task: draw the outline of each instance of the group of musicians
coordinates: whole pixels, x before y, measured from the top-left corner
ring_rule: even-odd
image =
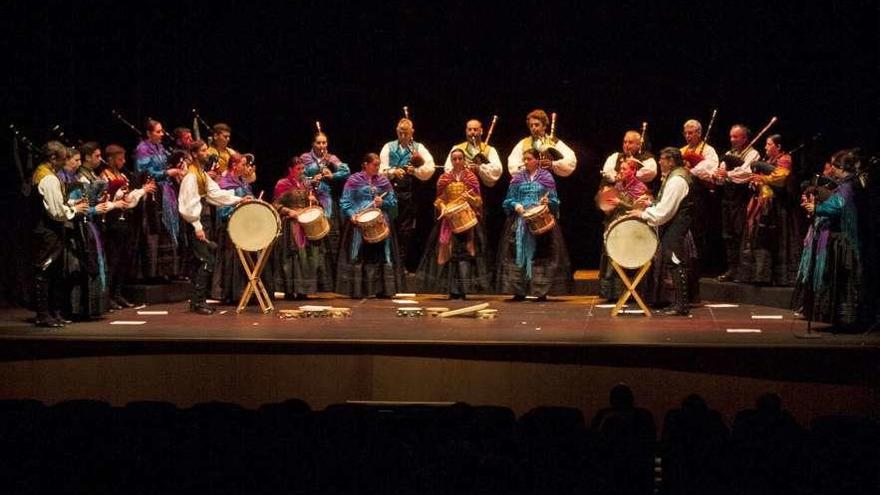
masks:
[[[414,140],[414,123],[406,116],[396,125],[397,139],[384,144],[379,154],[366,153],[356,174],[328,149],[328,136],[318,126],[309,151],[290,159],[286,176],[277,181],[271,204],[282,221],[271,263],[261,275],[269,292],[282,291],[288,299],[300,300],[318,292],[333,291],[353,297],[387,297],[405,290],[406,269],[413,266],[418,291],[447,293],[451,299],[493,290],[512,295],[512,302],[570,292],[573,274],[558,219],[560,204],[555,178],[570,176],[578,163],[574,152],[555,136],[555,117],[536,109],[525,117],[530,135],[518,142],[506,161],[511,180],[502,207],[507,217],[497,247],[489,246],[481,187],[493,187],[503,173],[501,159],[477,119],[466,122],[466,140],[452,147],[443,166],[438,166],[426,146]],[[210,146],[185,128],[176,128],[173,150],[166,146],[162,123],[149,119],[134,155],[134,171],[125,170],[125,149],[88,143],[74,149],[52,140],[44,146],[45,159],[32,176],[40,213],[34,232],[36,326],[56,328],[73,319],[96,318],[105,310],[132,306],[119,291],[125,278],[172,280],[189,271],[192,287],[190,310],[210,315],[209,295],[231,305],[249,282],[225,228],[240,202],[260,201],[251,188],[256,176],[253,156],[230,149],[231,129],[226,123],[213,125]],[[721,221],[728,270],[718,280],[797,286],[798,310],[812,312],[806,316],[842,323],[854,321],[859,303],[859,253],[853,196],[860,163],[853,152],[840,152],[828,162],[828,183],[839,187],[793,191],[790,155],[784,152],[780,135],[766,137],[763,159],[747,126],[737,124],[730,129],[730,150],[720,156],[703,137],[701,123],[691,119],[683,125],[684,147],[663,147],[656,159],[645,147],[645,128],[625,132],[622,149],[608,157],[602,169],[602,186],[596,202],[607,215],[606,229],[620,218],[635,219],[659,230],[659,244],[646,294],[654,305],[668,304],[664,314],[686,316],[696,295],[697,258],[706,255],[705,235]],[[436,222],[426,244],[416,236],[418,182],[430,180],[438,167],[444,169],[437,181],[434,208]],[[614,300],[622,289],[604,254],[600,271],[600,296]],[[814,219],[804,242],[800,231],[804,212]],[[317,236],[309,226],[316,220],[329,225]]]

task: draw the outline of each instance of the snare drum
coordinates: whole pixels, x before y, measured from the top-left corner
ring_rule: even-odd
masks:
[[[525,210],[523,217],[533,235],[540,235],[545,233],[552,229],[555,225],[555,219],[551,213],[547,205],[541,204],[529,208]]]
[[[270,204],[261,200],[253,200],[246,203],[239,203],[235,208],[229,220],[227,228],[230,239],[239,248],[246,251],[259,251],[270,245],[281,233],[281,224],[279,216],[275,208]]]
[[[330,225],[324,214],[324,210],[318,206],[312,206],[302,210],[297,216],[297,220],[303,229],[307,238],[313,241],[317,241],[322,239],[330,232]]]
[[[380,209],[374,208],[368,208],[355,215],[354,219],[358,227],[361,231],[364,241],[368,243],[377,243],[387,238],[390,232],[390,230],[385,220],[384,215]]]
[[[453,232],[457,234],[464,232],[474,227],[478,222],[476,214],[467,202],[459,202],[447,208],[444,216],[446,217],[450,224]]]
[[[612,222],[608,227],[604,235],[605,248],[609,257],[622,267],[630,269],[639,268],[652,259],[659,245],[659,241],[654,228],[650,227],[644,220],[630,217],[622,217]]]

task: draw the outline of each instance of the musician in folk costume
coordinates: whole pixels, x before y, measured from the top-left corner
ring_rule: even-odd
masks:
[[[449,299],[466,299],[466,294],[487,290],[490,278],[485,261],[487,246],[481,213],[483,204],[478,176],[466,166],[466,153],[460,149],[453,149],[450,154],[452,166],[451,170],[441,175],[437,182],[435,208],[440,218],[435,224],[417,273],[418,291],[423,292],[439,292],[449,294]]]
[[[429,180],[434,173],[435,167],[434,159],[428,149],[421,143],[414,141],[414,127],[410,118],[401,118],[396,127],[398,139],[385,144],[380,151],[380,167],[378,172],[389,179],[393,185],[397,199],[395,227],[399,241],[400,259],[403,268],[409,271],[414,271],[421,255],[421,243],[415,236],[417,220],[419,216],[418,199],[414,196],[418,185],[413,178],[423,181]]]
[[[70,291],[64,281],[64,266],[67,262],[67,253],[66,232],[76,217],[84,215],[89,207],[86,202],[68,203],[65,185],[60,180],[58,175],[69,161],[76,162],[79,155],[73,156],[73,151],[57,141],[48,141],[42,149],[45,159],[35,170],[31,180],[39,194],[32,194],[32,206],[37,212],[37,222],[31,234],[31,260],[34,271],[34,307],[36,314],[34,323],[37,327],[54,328],[63,327],[66,320],[62,314]]]
[[[778,133],[766,138],[764,160],[753,162],[752,191],[746,210],[746,221],[741,248],[741,256],[737,278],[743,282],[756,284],[790,286],[794,284],[801,252],[800,215],[792,170],[792,156],[782,150],[782,138]]]
[[[699,257],[702,268],[709,269],[711,264],[720,262],[720,256],[712,256],[712,250],[717,247],[720,252],[723,242],[719,231],[715,226],[720,213],[720,198],[713,192],[717,185],[717,173],[719,162],[716,150],[706,141],[700,121],[690,119],[683,126],[683,134],[687,144],[679,149],[691,174],[697,180],[691,183],[691,195],[698,207],[693,213],[691,230],[696,248],[694,255]],[[699,283],[693,283],[692,288],[697,289]],[[696,260],[692,265],[698,269]]]
[[[560,203],[556,193],[556,185],[550,170],[539,165],[538,152],[533,149],[526,149],[521,157],[524,167],[513,175],[503,207],[508,214],[498,251],[497,288],[502,293],[513,294],[512,301],[522,301],[528,296],[535,296],[538,301],[545,301],[550,293],[568,293],[571,288],[571,274],[568,254],[558,223],[548,217],[543,219],[543,228],[552,224],[552,227],[536,235],[523,217],[540,205],[547,207],[546,215],[557,216]]]
[[[741,123],[731,126],[729,133],[731,148],[720,159],[720,165],[716,172],[716,181],[721,183],[721,201],[722,237],[724,241],[727,266],[726,271],[717,278],[722,282],[734,281],[737,279],[741,254],[742,238],[746,223],[746,210],[752,192],[750,186],[752,179],[751,164],[760,158],[759,152],[749,145],[751,130]]]
[[[453,151],[458,150],[463,151],[466,168],[475,173],[486,187],[492,187],[499,179],[503,170],[500,158],[496,149],[483,141],[483,128],[480,120],[472,119],[466,122],[466,141],[456,144],[450,151],[444,165],[444,172],[449,172],[453,169],[452,156]]]
[[[506,191],[500,188],[493,188],[503,173],[503,166],[496,148],[488,144],[497,118],[497,116],[492,119],[488,135],[484,136],[482,123],[475,119],[467,120],[465,130],[467,140],[454,146],[447,157],[444,167],[444,172],[450,172],[453,168],[451,159],[452,151],[457,149],[463,151],[465,156],[465,166],[477,175],[482,184],[481,189],[482,206],[481,210],[480,226],[486,236],[487,245],[494,247],[484,257],[489,273],[495,273],[495,252],[494,248],[498,243],[503,225],[506,216],[501,205]],[[426,249],[430,249],[431,244],[427,244]]]
[[[72,238],[77,256],[81,263],[78,271],[74,273],[76,281],[71,296],[71,316],[77,319],[90,319],[99,318],[107,310],[108,272],[105,251],[104,231],[106,226],[106,214],[112,210],[125,208],[126,204],[122,199],[111,200],[107,192],[108,184],[96,171],[103,161],[99,144],[95,142],[86,142],[80,148],[81,164],[73,178],[75,184],[68,184],[68,200],[76,202],[83,199],[90,206],[85,215],[75,220]]]
[[[651,153],[643,148],[643,142],[641,134],[633,129],[625,132],[621,151],[613,153],[606,158],[601,172],[603,180],[607,183],[612,184],[617,181],[621,164],[631,160],[636,165],[635,176],[638,180],[646,184],[652,183],[657,174],[657,165],[656,161]]]
[[[235,246],[230,237],[228,230],[229,221],[235,210],[235,205],[216,206],[217,227],[214,231],[217,239],[217,265],[213,273],[212,291],[214,296],[220,300],[222,304],[236,304],[248,284],[248,277],[241,263]],[[253,189],[247,179],[253,172],[253,165],[244,155],[234,154],[229,158],[227,173],[220,178],[218,184],[221,189],[231,191],[238,197],[254,197]],[[274,288],[271,264],[262,271],[260,279],[269,294],[274,293]],[[200,145],[197,154],[204,150],[203,160],[207,163],[209,155],[205,147]]]
[[[328,136],[322,131],[317,131],[313,137],[311,150],[298,156],[304,165],[304,174],[312,183],[312,187],[316,189],[318,201],[330,225],[327,242],[330,259],[335,260],[339,243],[341,224],[337,196],[346,179],[351,175],[350,167],[334,154],[329,152]]]
[[[109,305],[110,309],[129,308],[135,306],[122,295],[122,286],[128,280],[135,255],[134,249],[137,245],[138,226],[140,217],[134,210],[145,194],[155,194],[156,188],[155,182],[148,182],[140,188],[133,188],[134,179],[130,171],[125,170],[126,152],[124,148],[113,143],[103,149],[107,164],[100,175],[108,184],[106,194],[115,201],[124,200],[125,208],[112,210],[105,215],[104,244],[107,262]]]
[[[190,310],[196,313],[206,315],[213,314],[214,309],[207,305],[207,297],[215,265],[217,244],[208,236],[214,232],[214,217],[209,206],[223,206],[234,205],[245,199],[236,195],[233,190],[224,190],[207,174],[201,160],[194,160],[188,155],[183,159],[187,165],[187,171],[180,185],[178,210],[181,217],[193,227],[186,231],[190,237],[193,254],[196,261],[191,278],[192,289],[190,303]],[[190,149],[203,156],[207,154],[207,146],[201,139],[192,143]]]
[[[380,157],[374,153],[368,153],[362,160],[362,171],[351,175],[346,182],[340,201],[340,206],[345,222],[342,233],[337,266],[336,292],[355,298],[363,298],[371,296],[388,297],[404,290],[402,260],[398,253],[398,243],[393,220],[398,204],[395,190],[386,175],[380,173]],[[384,232],[384,228],[389,229],[384,238],[373,233]],[[365,234],[369,235],[376,242],[367,242]],[[370,216],[366,221],[363,216]]]
[[[165,133],[161,122],[148,118],[145,129],[145,138],[138,145],[135,151],[135,167],[143,182],[156,182],[156,192],[144,202],[139,249],[135,252],[142,257],[139,264],[142,278],[166,282],[180,276],[180,227],[176,186],[186,172],[183,168],[168,165],[169,153],[162,143]]]
[[[694,196],[691,194],[694,178],[688,170],[680,150],[672,147],[667,147],[660,151],[659,160],[663,177],[660,191],[656,200],[649,206],[645,207],[645,201],[636,201],[636,207],[629,215],[647,221],[649,225],[660,227],[660,252],[654,267],[657,284],[662,286],[667,270],[672,280],[674,299],[672,306],[660,314],[686,316],[690,313],[689,305],[690,281],[688,275],[691,257],[688,252],[693,247],[688,244],[693,211],[696,205]],[[655,286],[655,291],[661,288]],[[653,301],[657,302],[658,296]]]
[[[596,198],[597,205],[605,214],[605,220],[603,226],[606,232],[613,222],[633,209],[637,200],[650,201],[651,193],[647,185],[638,178],[638,171],[644,169],[633,157],[619,162],[615,167],[617,171],[612,185],[603,186]],[[611,264],[606,251],[603,246],[599,269],[599,295],[609,301],[616,300],[624,289],[622,281],[616,273]]]
[[[561,177],[570,176],[576,168],[577,160],[574,151],[553,135],[550,120],[546,112],[540,108],[530,112],[525,119],[530,135],[519,142],[513,149],[508,158],[508,171],[511,177],[521,170],[524,165],[524,153],[528,150],[535,151],[539,167],[550,170],[554,175]]]
[[[860,248],[857,197],[860,192],[858,177],[861,162],[855,150],[840,150],[832,155],[829,161],[836,188],[829,192],[829,188],[812,188],[801,197],[801,205],[812,220],[804,241],[798,273],[794,300],[795,306],[805,317],[834,324],[837,330],[846,330],[858,321],[862,303],[871,303],[862,297],[863,284],[862,271],[864,260]]]
[[[275,253],[276,287],[285,293],[286,299],[297,300],[306,299],[309,294],[334,290],[335,266],[334,250],[329,234],[318,240],[309,239],[304,227],[299,220],[299,215],[312,205],[331,205],[330,188],[320,188],[305,172],[305,162],[302,156],[290,158],[287,176],[277,182],[274,189],[274,206],[278,211],[282,220],[282,237]]]
[[[625,132],[621,151],[613,153],[606,158],[601,171],[601,186],[596,198],[597,206],[606,214],[602,225],[605,232],[613,221],[631,209],[634,201],[643,194],[651,194],[648,185],[657,177],[657,164],[652,154],[643,148],[643,137],[638,131],[630,130]],[[599,295],[607,300],[615,300],[624,288],[622,282],[615,272],[603,247],[599,267]]]

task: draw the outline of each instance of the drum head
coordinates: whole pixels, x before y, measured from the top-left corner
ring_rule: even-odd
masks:
[[[608,256],[624,268],[632,269],[639,268],[653,258],[658,246],[658,239],[653,229],[643,221],[635,218],[628,218],[613,222],[609,227],[605,235],[605,246]]]
[[[360,223],[367,223],[374,220],[381,214],[380,210],[375,209],[371,209],[363,212],[357,215],[356,221]]]
[[[303,224],[307,224],[312,222],[319,218],[324,213],[321,209],[316,207],[312,207],[306,209],[297,216],[298,221]]]
[[[262,201],[255,201],[247,203],[240,204],[233,213],[228,223],[228,232],[231,240],[238,248],[248,251],[258,251],[265,248],[277,237],[280,232],[279,218],[274,208],[270,205]]]

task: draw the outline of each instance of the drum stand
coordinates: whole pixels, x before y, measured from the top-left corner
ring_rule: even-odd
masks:
[[[620,277],[626,287],[626,289],[620,297],[611,312],[612,317],[616,317],[631,296],[633,297],[646,316],[651,317],[652,315],[648,307],[636,291],[636,287],[650,268],[652,262],[649,260],[639,269],[634,280],[630,281],[629,277],[624,269],[616,262],[612,259],[608,259],[617,273]]]
[[[252,256],[252,252],[236,247],[237,252],[248,279],[248,283],[242,295],[237,309],[237,313],[241,313],[250,301],[251,297],[255,296],[261,308],[263,313],[267,314],[274,310],[274,306],[270,297],[261,279],[261,275],[269,259],[269,256],[274,246],[275,240],[273,239],[268,246],[257,252],[257,258],[255,262]]]

